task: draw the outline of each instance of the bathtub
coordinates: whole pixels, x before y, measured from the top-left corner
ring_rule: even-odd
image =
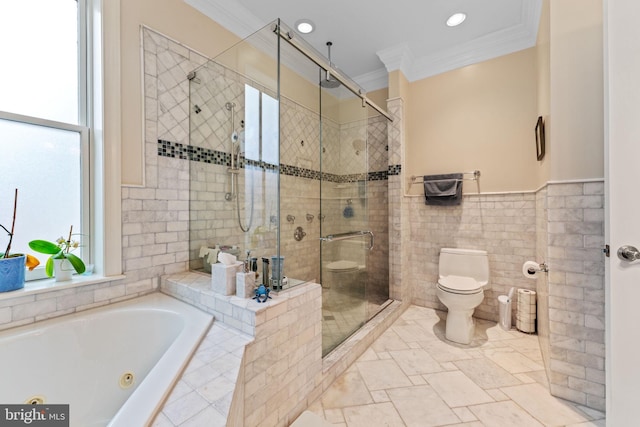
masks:
[[[69,405],[71,427],[126,426],[143,426],[149,424],[212,322],[212,316],[164,294],[156,293],[123,302],[0,332],[0,402],[16,404],[31,402]]]

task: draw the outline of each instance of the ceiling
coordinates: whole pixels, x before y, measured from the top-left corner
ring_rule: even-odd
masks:
[[[542,0],[325,0],[312,2],[297,0],[184,0],[189,4],[243,39],[278,18],[291,27],[300,19],[310,19],[315,25],[314,33],[299,35],[318,51],[327,56],[326,41],[332,41],[331,62],[367,91],[387,87],[387,76],[390,71],[401,70],[410,82],[534,46],[536,42]],[[459,27],[447,27],[445,21],[455,12],[466,12],[467,18]]]

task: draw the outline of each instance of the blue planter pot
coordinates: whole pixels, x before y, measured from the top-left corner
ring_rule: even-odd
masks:
[[[0,259],[0,292],[6,292],[21,289],[24,287],[25,279],[25,267],[26,257],[23,255],[20,256],[12,257],[4,259],[5,258]]]

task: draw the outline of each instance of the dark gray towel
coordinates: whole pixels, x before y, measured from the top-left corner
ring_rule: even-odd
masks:
[[[463,173],[451,173],[453,174],[427,175],[423,177],[425,196],[425,204],[429,205],[448,206],[452,206],[461,204],[462,196],[462,187]]]

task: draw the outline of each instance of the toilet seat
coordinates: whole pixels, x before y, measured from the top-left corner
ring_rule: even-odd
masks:
[[[357,270],[359,266],[356,262],[344,260],[335,261],[330,263],[326,266],[327,270],[332,271],[341,272]]]
[[[443,291],[458,294],[474,294],[483,292],[483,284],[469,277],[451,275],[442,277],[438,280],[438,285]]]

